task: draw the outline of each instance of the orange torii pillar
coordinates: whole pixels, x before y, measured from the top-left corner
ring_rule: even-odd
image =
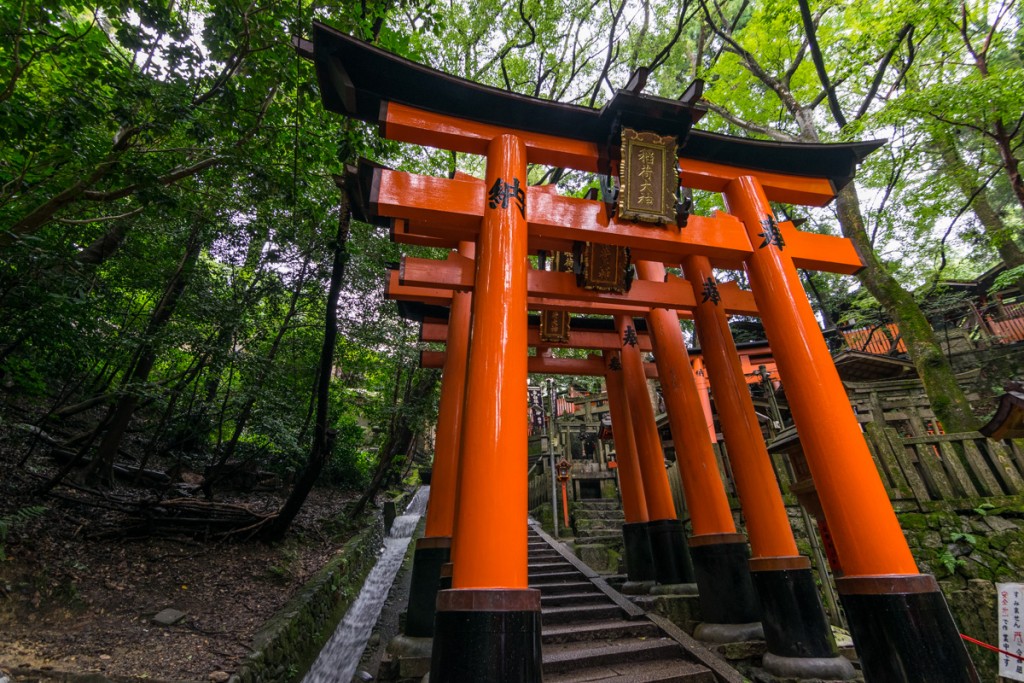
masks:
[[[694,582],[693,569],[687,549],[682,524],[677,516],[668,479],[665,462],[639,349],[633,338],[636,334],[633,319],[620,314],[614,318],[617,330],[624,343],[620,354],[623,379],[631,417],[649,518],[647,525],[655,568],[656,583],[671,585]]]
[[[603,358],[606,370],[605,377],[609,409],[612,423],[612,435],[615,445],[619,488],[625,520],[623,527],[624,556],[627,569],[627,581],[623,586],[623,593],[647,593],[655,582],[654,564],[648,532],[649,518],[629,405],[622,374],[621,359],[616,351],[603,351]]]
[[[679,470],[693,530],[689,543],[704,624],[698,627],[698,638],[722,642],[734,642],[762,637],[759,605],[748,567],[747,538],[737,531],[710,439],[705,415],[676,311],[656,307],[650,311],[647,318],[661,385],[677,455]],[[663,281],[667,272],[661,262],[637,261],[637,274],[642,280]]]
[[[847,680],[857,675],[851,662],[838,654],[830,626],[823,610],[809,560],[799,554],[771,460],[767,451],[725,312],[720,305],[714,274],[708,257],[694,255],[684,258],[684,273],[694,289],[697,305],[694,313],[697,332],[734,475],[753,551],[750,568],[760,601],[763,628],[768,651],[763,660],[765,669],[779,676]]]
[[[845,574],[836,583],[867,680],[880,683],[977,681],[978,677],[934,576],[919,573],[848,400],[843,387],[764,192],[756,176],[741,176],[728,184],[724,193],[729,211],[743,222],[754,249],[746,264],[752,289],[783,382],[809,468]]]
[[[477,247],[475,280],[463,415],[457,503],[452,548],[452,588],[438,592],[430,679],[435,683],[463,683],[467,681],[512,681],[530,683],[542,680],[541,659],[540,591],[527,588],[527,478],[526,467],[527,435],[522,421],[527,400],[527,298],[526,147],[518,136],[503,134],[492,139],[487,148],[486,195]]]
[[[427,509],[424,536],[417,541],[414,555],[405,629],[405,636],[426,638],[433,637],[436,598],[440,585],[441,567],[449,561],[454,521],[458,470],[472,299],[472,293],[456,291],[452,293],[446,344],[446,358],[443,371],[438,413],[438,423],[431,479],[431,490]],[[475,254],[475,242],[460,242],[459,254],[472,259]]]

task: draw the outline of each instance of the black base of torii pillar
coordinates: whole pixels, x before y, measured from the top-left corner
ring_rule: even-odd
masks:
[[[851,633],[859,653],[865,678],[868,682],[933,683],[978,683],[980,679],[963,644],[944,597],[934,577],[926,574],[905,576],[845,577],[836,580],[836,586],[849,621]]]
[[[541,639],[540,592],[534,589],[519,590],[445,590],[438,594],[435,634],[430,677],[431,683],[466,683],[473,682],[504,683],[535,683],[543,680]]]
[[[415,551],[410,586],[410,594],[406,619],[405,635],[412,637],[427,638],[432,637],[434,633],[435,607],[438,593],[441,588],[441,574],[442,566],[449,562],[451,542],[450,537],[426,537],[418,540]]]

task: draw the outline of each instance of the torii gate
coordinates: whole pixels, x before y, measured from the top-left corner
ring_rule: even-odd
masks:
[[[837,583],[867,679],[873,681],[973,681],[978,679],[935,579],[918,572],[798,278],[797,267],[853,273],[857,267],[848,241],[801,232],[776,220],[768,201],[822,206],[853,176],[856,164],[881,143],[806,145],[759,142],[689,130],[702,113],[697,87],[675,102],[621,90],[601,111],[538,100],[457,79],[392,55],[316,23],[313,43],[297,46],[315,60],[324,104],[331,111],[378,123],[389,139],[487,156],[485,180],[443,179],[375,169],[363,190],[367,209],[380,216],[405,220],[400,229],[412,237],[439,238],[449,247],[475,243],[475,262],[464,395],[457,503],[454,509],[451,588],[438,593],[431,678],[435,681],[540,681],[540,594],[528,588],[526,562],[526,481],[522,458],[507,456],[527,450],[521,415],[526,401],[527,358],[528,252],[537,250],[570,251],[576,241],[630,248],[638,261],[684,265],[688,281],[706,284],[712,268],[745,268],[785,386],[808,462],[844,573]],[[619,212],[599,201],[562,197],[526,186],[528,162],[612,175],[623,167]],[[676,177],[687,187],[723,193],[730,214],[691,216],[685,228],[647,226],[640,220],[671,224],[673,210],[648,183],[669,188]],[[795,590],[793,550],[752,568],[760,583]],[[671,140],[656,165],[640,145],[626,146],[626,131],[650,131],[655,141]],[[717,321],[701,323],[702,346],[727,340],[713,338]],[[644,376],[637,362],[622,362],[624,376]],[[637,207],[656,205],[666,216],[646,214]]]
[[[647,496],[652,480],[665,484],[652,413],[639,374],[626,377],[630,363],[637,365],[640,352],[654,349],[664,376],[662,384],[674,440],[689,447],[677,459],[695,533],[690,541],[704,621],[696,634],[707,640],[732,641],[765,637],[768,645],[765,667],[779,674],[846,680],[856,674],[848,661],[837,656],[834,641],[818,597],[808,559],[798,555],[781,497],[746,387],[747,380],[730,336],[719,345],[735,361],[725,369],[711,357],[707,367],[718,374],[719,387],[715,394],[727,405],[721,416],[738,472],[737,485],[756,555],[751,565],[760,568],[752,582],[747,563],[746,537],[736,533],[709,441],[705,436],[705,411],[678,324],[667,309],[648,310],[649,329],[638,326],[633,350],[624,348],[621,330],[627,323],[620,314],[617,332],[598,331],[606,321],[584,320],[562,340],[546,340],[534,324],[528,332],[528,344],[603,350],[604,359],[556,359],[540,355],[530,357],[530,371],[605,375],[619,464],[622,498],[626,521],[623,530],[628,579],[625,590],[649,589],[652,580],[664,585],[689,580],[690,562],[666,537],[664,522],[652,525]],[[392,276],[387,296],[434,304],[445,299],[435,289],[396,284]],[[445,342],[456,326],[432,320],[421,314],[421,342]],[[723,307],[709,297],[703,317],[726,325]],[[640,262],[641,277],[656,281],[666,279],[658,264]],[[702,291],[707,280],[698,271],[694,291]],[[421,608],[411,595],[409,619]],[[429,366],[438,364],[437,352],[426,352]],[[651,492],[663,505],[667,496],[663,490]],[[637,433],[647,440],[641,450],[637,448]],[[644,374],[657,377],[659,369],[647,367]],[[442,415],[438,423],[441,431],[449,415]],[[617,363],[623,373],[610,369]]]

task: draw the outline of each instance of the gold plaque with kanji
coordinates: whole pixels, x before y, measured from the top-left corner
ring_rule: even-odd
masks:
[[[620,190],[618,204],[618,215],[619,219],[661,224],[675,223],[676,218],[675,197],[678,186],[678,178],[675,170],[677,162],[676,154],[677,142],[675,136],[662,136],[648,132],[640,132],[624,127],[621,134]]]
[[[569,327],[570,321],[569,312],[562,311],[545,310],[541,311],[540,322],[540,337],[541,341],[551,343],[565,343],[569,341]]]
[[[582,248],[582,287],[589,290],[606,292],[625,293],[629,288],[628,272],[630,264],[630,254],[628,248],[596,243],[585,243]]]

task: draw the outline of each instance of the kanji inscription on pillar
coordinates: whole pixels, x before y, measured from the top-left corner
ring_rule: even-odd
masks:
[[[631,326],[626,326],[623,338],[623,346],[627,345],[634,347],[638,346],[638,337],[635,329]]]
[[[997,614],[999,629],[999,649],[1003,651],[999,653],[999,675],[1007,679],[1024,682],[1024,618],[1021,613],[1024,608],[1024,583],[997,583]]]
[[[721,300],[721,296],[714,278],[712,277],[708,277],[703,281],[702,294],[702,299],[701,303],[710,302],[717,306]]]
[[[507,210],[510,200],[514,202],[521,215],[525,218],[526,197],[525,190],[521,186],[519,178],[513,178],[513,182],[509,183],[501,178],[497,178],[488,191],[488,206],[493,209],[500,207]]]
[[[772,216],[767,216],[761,221],[761,225],[763,232],[757,234],[764,240],[759,246],[759,248],[764,248],[774,244],[781,252],[785,246],[785,242],[778,224]]]
[[[675,136],[660,136],[654,133],[637,131],[623,127],[621,135],[620,190],[618,208],[619,219],[661,224],[676,223],[675,197],[678,186],[678,177],[675,171],[677,160],[676,152],[677,142]]]

